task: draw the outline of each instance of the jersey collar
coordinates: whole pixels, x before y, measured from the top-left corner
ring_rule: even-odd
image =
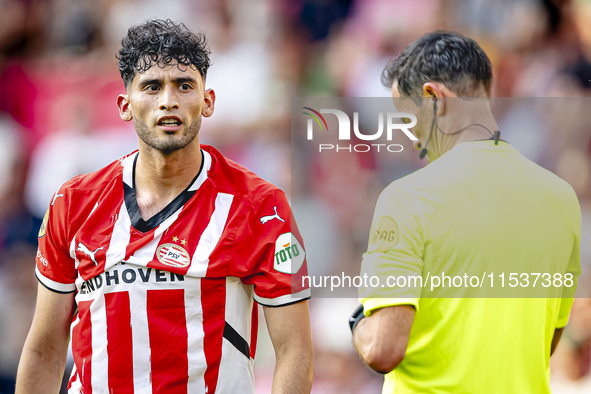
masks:
[[[510,143],[505,140],[500,139],[495,146],[494,139],[490,139],[466,141],[459,143],[453,147],[448,152],[461,150],[464,149],[473,149],[510,150],[515,150]]]
[[[198,173],[186,189],[182,192],[164,208],[154,216],[147,220],[142,219],[137,202],[135,188],[135,169],[139,152],[134,153],[123,160],[123,179],[125,204],[132,226],[137,230],[144,233],[154,229],[180,209],[185,204],[190,200],[207,178],[211,165],[212,159],[209,153],[201,149],[202,158],[201,165]]]

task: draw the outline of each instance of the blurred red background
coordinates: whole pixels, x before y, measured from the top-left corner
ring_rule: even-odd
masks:
[[[217,92],[215,116],[203,122],[202,140],[290,192],[292,183],[290,167],[290,97],[307,96],[388,97],[389,92],[379,84],[380,73],[386,62],[421,34],[439,28],[457,30],[476,39],[492,58],[495,76],[494,97],[591,97],[591,0],[417,0],[266,0],[240,1],[170,0],[165,3],[153,0],[0,0],[0,249],[0,393],[12,393],[19,356],[32,316],[37,283],[33,273],[38,229],[51,195],[62,182],[80,173],[93,171],[136,148],[137,142],[133,127],[119,119],[114,98],[124,90],[115,56],[127,27],[151,17],[168,17],[205,32],[211,45],[213,64],[205,84]],[[382,377],[365,368],[354,353],[345,323],[357,300],[314,299],[310,303],[316,350],[316,377],[313,393],[354,393],[381,392]],[[572,183],[583,205],[582,265],[588,275],[591,264],[591,128],[579,126],[566,134],[558,130],[522,138],[535,138],[536,143],[527,145],[525,154]],[[556,393],[591,393],[591,300],[578,299],[573,308],[572,317],[556,355],[552,357],[552,383]],[[269,392],[273,369],[273,352],[263,326],[256,365],[258,392]],[[334,175],[312,165],[306,175],[319,185]],[[404,155],[405,171],[419,166],[416,157]],[[360,260],[362,249],[350,247],[350,258]],[[376,183],[376,192],[384,185]]]

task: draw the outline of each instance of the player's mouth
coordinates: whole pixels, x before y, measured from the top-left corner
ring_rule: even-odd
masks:
[[[182,123],[182,122],[179,117],[175,116],[164,116],[158,119],[158,125],[163,131],[168,132],[174,132],[180,130]]]

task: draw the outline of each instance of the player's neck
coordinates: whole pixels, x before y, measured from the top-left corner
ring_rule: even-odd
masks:
[[[193,142],[184,148],[167,155],[154,149],[140,145],[140,150],[135,169],[135,188],[136,198],[142,218],[146,220],[153,216],[165,207],[189,186],[201,168],[202,157],[198,137]]]

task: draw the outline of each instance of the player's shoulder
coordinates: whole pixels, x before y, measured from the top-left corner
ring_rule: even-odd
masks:
[[[88,215],[103,194],[115,181],[121,177],[124,160],[132,155],[132,153],[96,171],[89,173],[76,176],[67,181],[60,186],[51,198],[49,211],[53,216],[67,218],[70,233],[76,229]]]
[[[271,182],[265,180],[247,168],[224,156],[214,147],[201,144],[203,150],[211,155],[212,161],[209,177],[218,191],[234,195],[250,202],[250,204],[254,204],[265,196],[272,194],[285,194],[282,190]]]
[[[130,153],[130,154],[118,159],[104,167],[93,172],[79,175],[72,178],[64,183],[59,189],[70,193],[81,192],[89,193],[96,192],[101,192],[115,179],[121,176],[123,169],[123,164],[126,159],[132,156],[135,152]]]

